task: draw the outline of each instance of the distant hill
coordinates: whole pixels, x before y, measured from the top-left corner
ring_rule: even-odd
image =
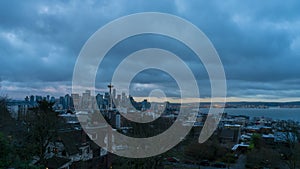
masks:
[[[290,108],[300,108],[300,101],[284,102],[259,102],[261,101],[255,102],[242,101],[240,102],[226,102],[225,107],[228,108],[268,108],[273,107]],[[208,108],[210,106],[210,102],[200,102],[200,107],[204,108]]]
[[[291,102],[228,102],[226,103],[226,107],[253,107],[262,108],[266,107],[264,108],[273,107],[299,107],[300,109],[300,101],[295,101]]]

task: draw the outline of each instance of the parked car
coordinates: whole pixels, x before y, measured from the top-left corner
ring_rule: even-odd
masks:
[[[178,163],[179,161],[180,160],[175,157],[168,157],[167,160],[169,162],[173,162]]]
[[[210,166],[210,164],[208,160],[202,160],[200,163],[201,166]]]
[[[194,164],[194,161],[186,159],[186,160],[183,161],[185,165],[186,164]]]
[[[212,165],[213,167],[222,168],[226,168],[226,164],[225,164],[221,162],[217,162]]]

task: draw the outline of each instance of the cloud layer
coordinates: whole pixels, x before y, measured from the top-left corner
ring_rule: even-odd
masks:
[[[26,95],[33,94],[44,94],[49,93],[56,96],[70,92],[72,74],[77,57],[83,45],[92,34],[103,25],[121,16],[139,12],[164,12],[179,16],[193,23],[205,33],[215,46],[224,65],[227,78],[228,96],[244,99],[273,99],[284,98],[292,100],[300,97],[300,68],[299,64],[300,58],[300,15],[298,11],[300,7],[300,2],[296,0],[281,1],[277,0],[267,1],[236,1],[232,0],[221,3],[217,1],[200,1],[196,0],[190,1],[181,0],[169,1],[134,1],[126,0],[122,1],[110,0],[95,1],[91,0],[86,2],[72,1],[45,1],[41,2],[31,1],[0,1],[0,14],[1,18],[0,27],[0,63],[1,93],[7,94],[11,97],[22,98]],[[201,63],[185,45],[172,39],[150,35],[139,37],[133,37],[124,41],[111,50],[98,70],[96,86],[99,90],[104,89],[117,65],[129,54],[140,49],[151,47],[159,47],[170,51],[180,56],[193,71],[197,79],[201,96],[210,97],[210,87],[205,69]],[[178,87],[175,81],[165,73],[153,70],[143,72],[136,77],[132,84],[132,93],[138,96],[148,95],[152,88],[160,88],[170,97],[175,97],[179,95]]]

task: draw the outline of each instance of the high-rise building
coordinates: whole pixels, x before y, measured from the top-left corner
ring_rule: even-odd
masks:
[[[127,103],[127,97],[125,93],[126,92],[122,92],[122,97],[121,100],[122,98],[121,103],[124,107]]]
[[[30,97],[30,104],[33,105],[35,101],[34,100],[34,96],[32,94]]]
[[[141,110],[143,111],[148,109],[152,106],[151,105],[147,100],[148,99],[144,99],[141,103]]]
[[[107,99],[109,99],[109,93],[107,92],[104,93],[104,98]]]
[[[74,107],[75,109],[79,109],[80,107],[80,98],[79,94],[73,94],[75,93],[71,94],[71,99],[72,97]]]
[[[91,102],[91,94],[90,90],[86,90],[85,93],[82,94],[82,104],[81,105],[83,109],[88,109],[92,107]]]
[[[116,89],[114,88],[112,92],[112,98],[115,99],[116,99]]]
[[[65,98],[65,102],[64,109],[71,109],[72,105],[72,100],[69,94],[66,94],[64,100]]]
[[[50,99],[50,103],[55,103],[56,101],[54,96],[53,95]]]
[[[63,96],[60,96],[59,100],[59,104],[60,104],[62,109],[65,109],[65,100]]]
[[[116,99],[116,103],[114,103],[118,106],[120,106],[121,100],[121,96],[122,95],[118,94]]]
[[[120,114],[116,114],[116,119],[115,120],[116,124],[115,124],[117,129],[121,128],[121,118]]]
[[[42,101],[42,96],[36,96],[36,102]]]
[[[99,108],[101,109],[105,108],[103,106],[104,102],[103,95],[101,94],[97,94],[96,97],[96,101]]]
[[[107,92],[104,93],[104,98],[103,103],[104,107],[102,108],[107,108],[108,110],[109,106],[108,108],[109,104],[109,98],[110,100],[109,93]]]

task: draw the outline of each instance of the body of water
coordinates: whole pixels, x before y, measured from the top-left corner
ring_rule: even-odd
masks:
[[[230,115],[245,115],[251,117],[249,118],[258,117],[268,117],[273,119],[274,120],[290,120],[299,121],[300,123],[300,108],[283,108],[267,109],[263,109],[245,108],[227,108],[223,110]],[[201,108],[200,111],[202,112],[207,113],[209,109],[205,108]]]

